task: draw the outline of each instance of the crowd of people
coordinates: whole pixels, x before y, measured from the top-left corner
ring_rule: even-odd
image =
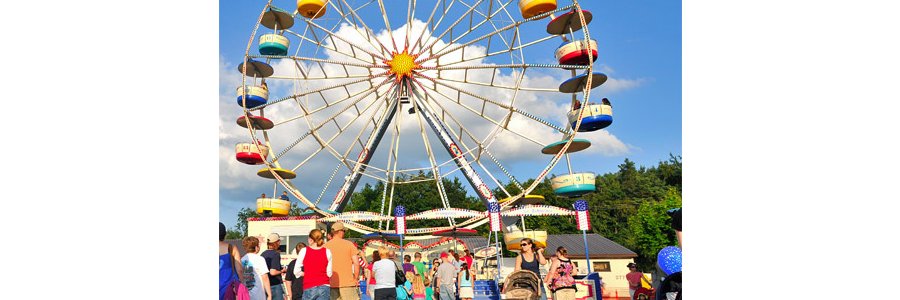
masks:
[[[308,234],[307,243],[299,243],[290,252],[297,257],[286,265],[281,265],[281,254],[279,250],[282,237],[272,232],[265,240],[265,250],[260,253],[263,247],[261,238],[245,237],[241,243],[246,252],[242,257],[239,250],[224,242],[225,226],[220,222],[220,299],[232,299],[245,288],[251,300],[361,300],[359,281],[367,282],[366,293],[372,300],[472,300],[474,296],[475,271],[471,252],[467,250],[461,255],[453,250],[442,252],[429,264],[420,252],[403,256],[402,263],[398,263],[397,253],[385,247],[380,247],[371,253],[371,259],[367,261],[365,253],[355,243],[344,239],[346,229],[341,221],[332,225],[330,233],[316,228]],[[574,266],[566,256],[568,251],[561,246],[550,259],[544,258],[543,249],[537,248],[532,240],[526,238],[521,241],[522,252],[516,259],[515,270],[529,270],[540,276],[540,266],[550,264],[550,271],[541,280],[548,283],[554,300],[571,300],[575,298]],[[548,299],[542,283],[541,299]]]

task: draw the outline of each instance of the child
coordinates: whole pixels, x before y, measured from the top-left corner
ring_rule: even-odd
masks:
[[[412,285],[413,296],[413,300],[425,300],[426,298],[426,289],[423,281],[422,276],[413,276]]]

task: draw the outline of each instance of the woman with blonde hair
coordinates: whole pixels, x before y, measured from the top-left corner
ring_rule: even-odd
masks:
[[[330,299],[330,278],[332,275],[332,254],[330,250],[324,247],[324,235],[322,231],[318,229],[314,229],[309,233],[308,240],[308,246],[300,250],[294,270],[294,275],[298,278],[303,277],[303,294],[302,299],[309,300],[326,300]]]
[[[389,252],[387,248],[382,246],[378,248],[378,252],[381,259],[373,263],[373,270],[372,275],[375,279],[375,285],[372,287],[374,291],[374,300],[397,300],[395,274],[397,268],[393,261],[387,259],[389,256]]]

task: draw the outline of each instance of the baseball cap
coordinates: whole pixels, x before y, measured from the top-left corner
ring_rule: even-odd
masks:
[[[345,228],[342,222],[337,222],[333,224],[331,228],[332,232],[336,231],[345,230]]]
[[[267,238],[267,243],[273,243],[277,241],[280,241],[280,236],[276,233],[270,233]]]
[[[446,252],[442,252],[440,256],[441,259],[446,258],[450,255]]]

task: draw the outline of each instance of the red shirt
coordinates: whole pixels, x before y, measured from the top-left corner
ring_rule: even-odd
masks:
[[[636,290],[638,289],[634,286],[641,287],[640,283],[642,275],[642,273],[638,272],[631,272],[627,274],[626,273],[626,278],[629,283],[629,288],[632,290]]]
[[[372,275],[368,283],[370,287],[376,283],[374,274],[372,274],[373,272],[372,273],[374,263],[366,265],[368,270],[369,270]]]
[[[327,275],[327,271],[328,259],[326,253],[326,248],[314,249],[310,247],[306,247],[303,262],[304,277],[303,286],[304,289],[308,289],[313,287],[330,284],[330,279]]]
[[[464,255],[463,260],[467,265],[469,269],[474,268],[473,264],[473,260],[471,256],[465,256]]]

